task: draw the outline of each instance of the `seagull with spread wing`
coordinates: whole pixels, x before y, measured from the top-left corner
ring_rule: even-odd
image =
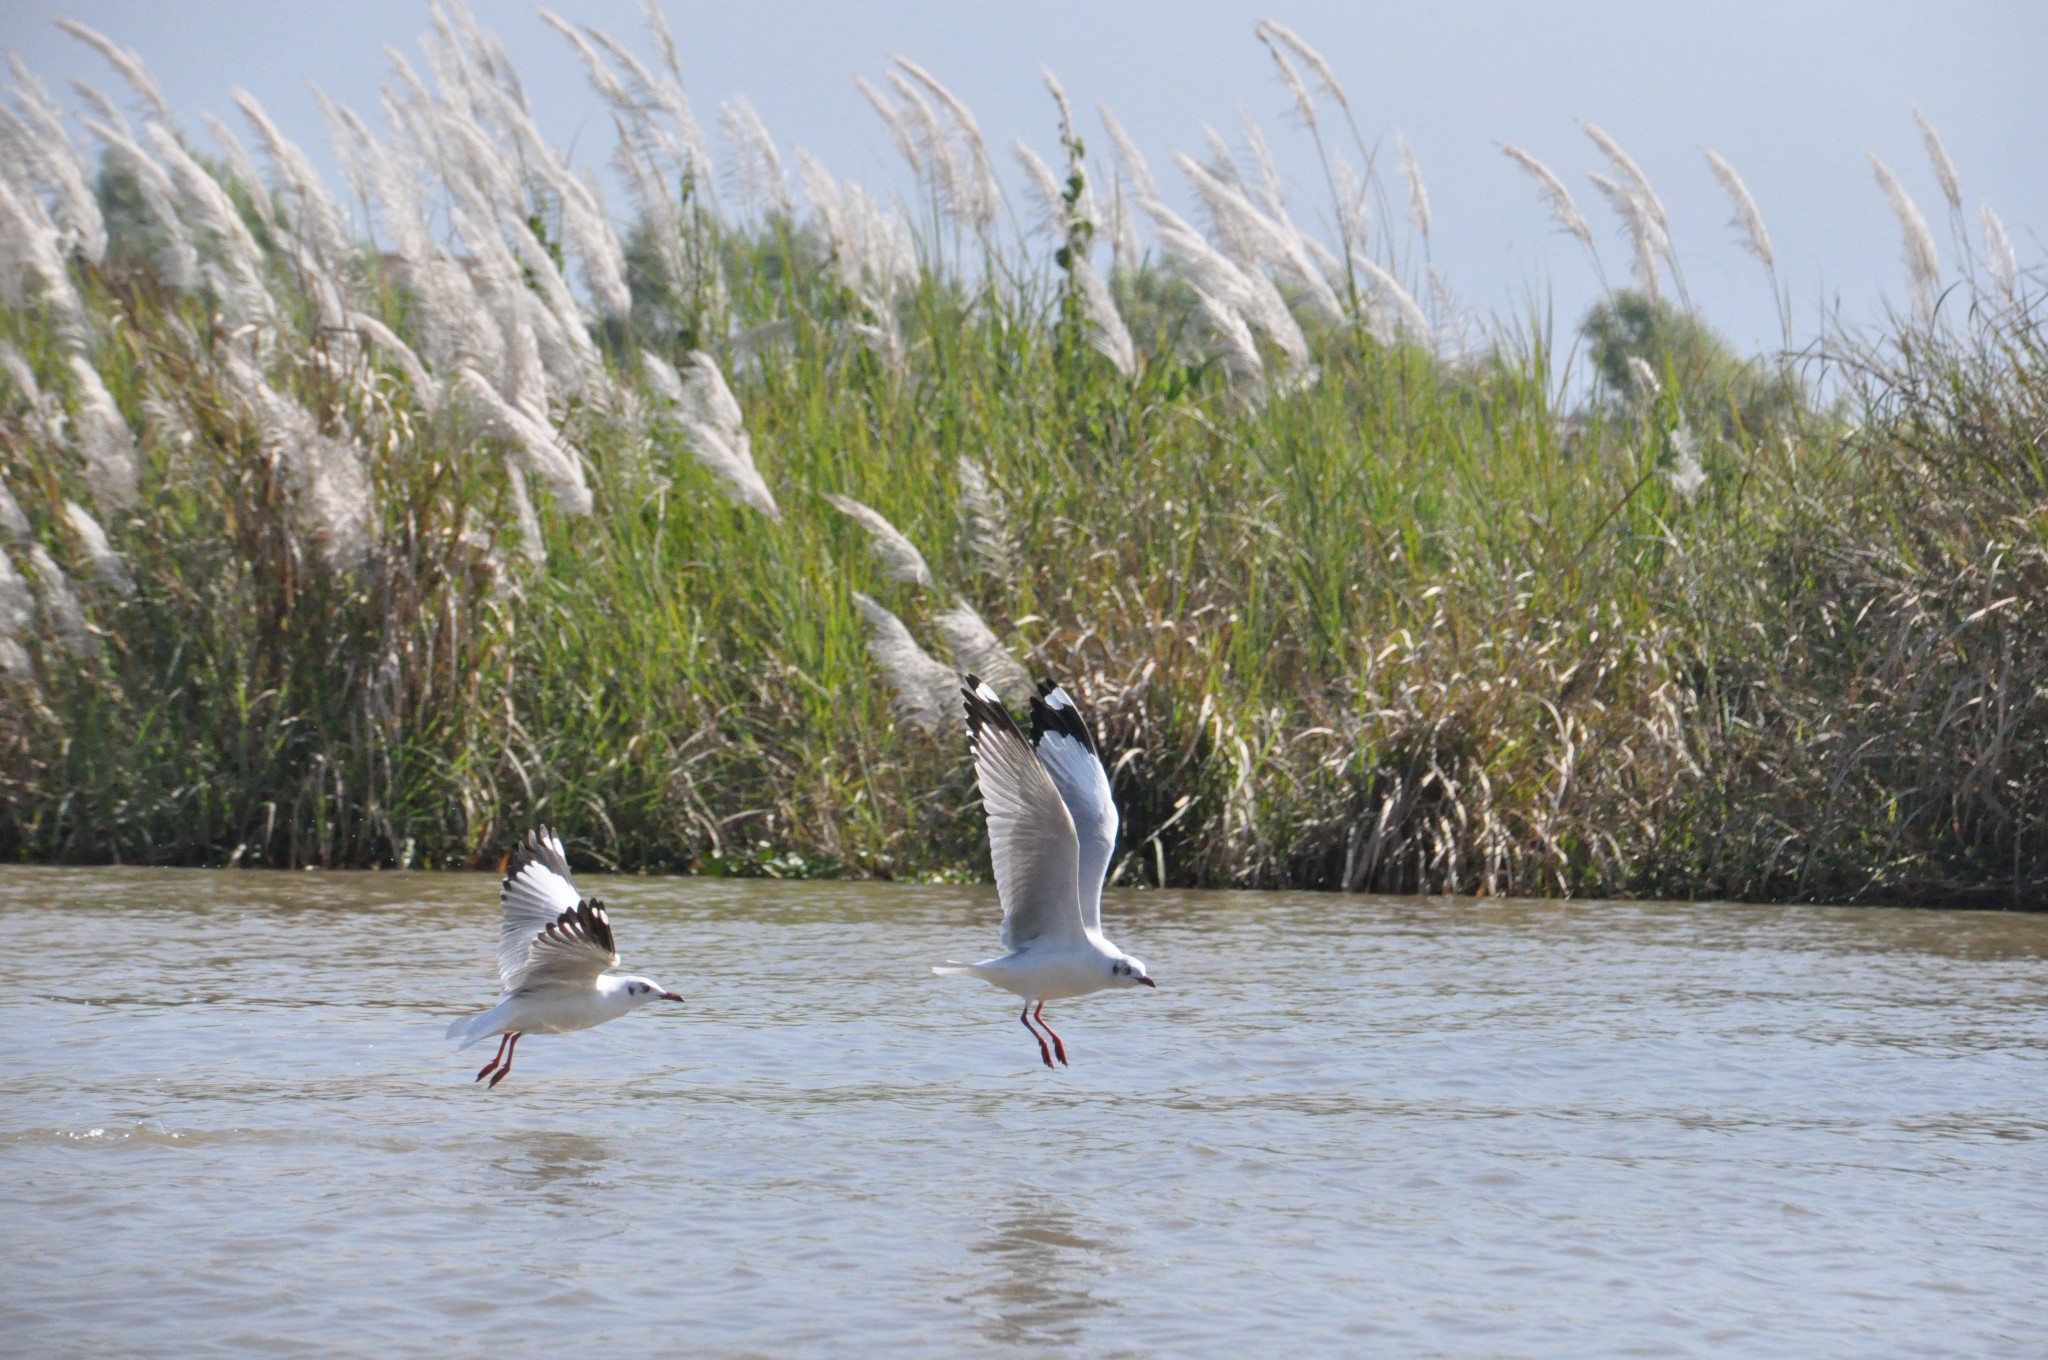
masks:
[[[1063,1043],[1042,1018],[1043,1003],[1104,990],[1156,985],[1143,964],[1108,941],[1100,926],[1100,899],[1119,823],[1106,774],[1090,731],[1066,690],[1047,679],[1031,703],[1032,730],[1029,740],[991,687],[970,673],[963,688],[971,749],[984,802],[999,897],[1004,910],[1001,940],[1008,954],[973,965],[950,963],[934,973],[979,977],[1024,999],[1021,1021],[1037,1040],[1045,1066],[1068,1063]]]
[[[458,1051],[494,1035],[503,1035],[497,1055],[476,1076],[494,1087],[509,1074],[517,1042],[526,1033],[565,1033],[601,1025],[657,1000],[679,1001],[683,998],[645,977],[607,975],[619,963],[610,923],[600,900],[581,898],[573,883],[561,841],[547,828],[532,831],[511,859],[501,889],[502,920],[497,958],[503,989],[502,1000],[491,1010],[452,1022],[445,1036],[464,1039]]]

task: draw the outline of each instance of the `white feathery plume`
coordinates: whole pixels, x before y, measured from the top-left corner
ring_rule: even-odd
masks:
[[[1587,177],[1608,201],[1623,223],[1632,247],[1634,277],[1638,288],[1655,303],[1661,296],[1657,263],[1658,229],[1648,205],[1634,191],[1597,172],[1589,172]]]
[[[275,390],[254,364],[237,354],[229,354],[225,367],[253,415],[265,453],[285,471],[299,531],[314,542],[327,564],[338,570],[353,571],[366,564],[373,548],[373,497],[367,459],[355,443],[323,433],[316,418],[295,400]]]
[[[1931,322],[1934,314],[1935,294],[1939,281],[1939,266],[1934,240],[1919,209],[1894,173],[1874,153],[1870,156],[1876,178],[1898,221],[1902,233],[1906,263],[1913,292],[1916,312],[1923,322]]]
[[[1243,191],[1245,187],[1245,178],[1227,141],[1209,125],[1204,124],[1202,130],[1210,158],[1207,168],[1214,177],[1234,188]]]
[[[1159,198],[1158,186],[1141,152],[1107,105],[1098,104],[1097,112],[1115,148],[1124,173],[1130,179],[1135,195],[1140,198]]]
[[[1745,248],[1769,268],[1774,268],[1774,258],[1771,243],[1759,210],[1742,180],[1729,162],[1713,149],[1702,149],[1711,169],[1735,209],[1733,224],[1742,228],[1746,237]]]
[[[1294,63],[1279,46],[1268,43],[1268,48],[1283,83],[1294,98],[1297,111],[1303,122],[1312,131],[1316,130],[1319,124],[1313,98]]]
[[[126,565],[111,545],[103,528],[85,508],[73,501],[66,500],[63,507],[63,515],[68,527],[78,540],[81,552],[94,575],[108,591],[123,599],[132,598],[137,590]]]
[[[1137,270],[1142,263],[1143,247],[1139,234],[1131,195],[1126,191],[1122,175],[1116,173],[1109,225],[1112,255],[1111,266],[1113,271],[1129,272]]]
[[[959,506],[966,525],[966,543],[979,569],[988,576],[1006,581],[1015,575],[1019,553],[1009,522],[1006,501],[982,464],[970,456],[962,455],[958,462]]]
[[[780,155],[772,138],[754,107],[744,96],[736,96],[731,103],[721,105],[721,125],[734,153],[731,168],[733,183],[743,205],[750,210],[774,210],[787,215],[794,215],[794,203],[787,184]]]
[[[609,103],[618,108],[631,108],[637,103],[596,50],[591,41],[570,24],[544,6],[535,8],[536,16],[566,39],[576,50],[600,95]]]
[[[827,502],[860,525],[870,536],[875,552],[882,562],[884,573],[891,580],[927,588],[933,585],[932,575],[922,555],[915,545],[878,512],[861,502],[835,493],[825,493]]]
[[[647,383],[662,399],[675,406],[683,405],[687,400],[681,380],[673,366],[650,350],[641,349],[642,371]]]
[[[1626,180],[1662,236],[1668,239],[1668,221],[1664,207],[1637,163],[1610,135],[1596,125],[1581,121],[1580,127],[1609,160],[1618,173]]]
[[[201,118],[224,158],[230,179],[243,187],[255,212],[266,228],[275,230],[277,223],[273,197],[267,182],[258,170],[247,150],[232,129],[212,113],[202,113]]]
[[[1426,314],[1413,297],[1390,272],[1363,254],[1354,251],[1351,260],[1360,274],[1364,275],[1391,306],[1418,343],[1427,346],[1432,342],[1433,329]]]
[[[164,170],[122,127],[89,120],[83,126],[104,143],[112,158],[130,169],[145,208],[163,238],[155,262],[161,282],[182,292],[190,292],[200,282],[199,258],[186,225],[174,206],[176,188]]]
[[[111,65],[142,101],[151,118],[168,126],[175,126],[173,115],[161,92],[149,75],[139,54],[132,50],[121,46],[105,35],[87,26],[65,18],[58,18],[53,21],[58,28],[99,53]]]
[[[1986,248],[1986,263],[1994,284],[2010,299],[2015,292],[2018,284],[2018,260],[2014,248],[2000,219],[1987,201],[1980,205]]]
[[[525,474],[518,465],[508,460],[505,466],[508,487],[513,504],[515,524],[519,530],[521,555],[534,566],[544,566],[547,560],[545,536],[532,502],[526,483]]]
[[[1201,310],[1221,344],[1223,362],[1232,375],[1242,381],[1255,381],[1263,375],[1263,361],[1258,352],[1256,342],[1245,319],[1231,303],[1206,291],[1198,284],[1192,284]]]
[[[1296,365],[1305,364],[1310,356],[1307,341],[1270,279],[1260,272],[1243,270],[1161,202],[1147,199],[1141,206],[1154,220],[1157,238],[1162,248],[1182,265],[1204,303],[1204,309],[1226,345],[1234,366],[1243,371],[1245,357],[1256,359],[1256,347],[1244,344],[1250,337],[1240,334],[1246,322],[1255,322]]]
[[[108,235],[94,188],[92,170],[71,140],[60,113],[44,88],[17,56],[9,54],[9,64],[16,81],[13,94],[18,108],[24,154],[29,155],[56,201],[53,214],[68,234],[67,246],[95,265],[103,260]]]
[[[41,386],[28,362],[12,344],[0,339],[0,368],[32,407],[40,405],[43,399]]]
[[[1372,224],[1368,199],[1371,186],[1366,177],[1360,175],[1340,152],[1333,157],[1333,173],[1340,240],[1347,250],[1363,251],[1370,248]]]
[[[582,390],[591,378],[601,375],[604,367],[579,305],[555,262],[532,232],[515,227],[507,233],[522,269],[527,288],[519,295],[521,303],[529,308],[537,323],[546,322],[549,335],[562,353],[557,363],[549,368],[550,375],[572,390]]]
[[[23,637],[33,624],[35,613],[34,595],[27,581],[15,567],[10,555],[4,550],[0,550],[0,637],[12,641]]]
[[[0,679],[12,684],[33,684],[32,665],[27,651],[13,637],[0,634]]]
[[[222,310],[230,325],[271,323],[277,315],[277,307],[264,281],[261,251],[226,191],[169,130],[154,121],[144,127],[168,171],[183,204],[187,221],[198,226],[209,241],[220,269]]]
[[[1041,65],[1041,76],[1044,84],[1058,107],[1063,135],[1072,133],[1074,126],[1073,114],[1071,105],[1063,85],[1049,67]]]
[[[31,365],[11,344],[0,340],[0,369],[19,391],[28,409],[27,432],[54,447],[67,443],[67,430],[71,423],[60,396],[43,390]],[[0,533],[24,536],[29,532],[27,521],[4,486],[0,484]]]
[[[1026,185],[1038,214],[1038,220],[1032,224],[1034,230],[1042,231],[1059,241],[1065,241],[1067,208],[1062,184],[1049,166],[1029,145],[1020,139],[1013,144],[1013,154],[1024,171]]]
[[[1409,208],[1411,220],[1424,240],[1429,239],[1431,228],[1431,213],[1428,193],[1419,163],[1411,146],[1404,135],[1397,134],[1397,149],[1409,190]]]
[[[59,230],[34,192],[15,193],[4,176],[0,176],[0,301],[11,309],[23,309],[40,299],[52,312],[63,335],[74,343],[82,342],[88,329],[84,308],[62,257]]]
[[[1629,375],[1631,386],[1644,396],[1653,398],[1661,393],[1662,385],[1655,371],[1645,358],[1639,355],[1629,355],[1627,361],[1627,371]]]
[[[1074,261],[1072,275],[1080,286],[1084,312],[1089,324],[1088,340],[1091,347],[1108,359],[1121,375],[1128,378],[1136,372],[1136,356],[1134,343],[1107,284],[1088,259],[1082,256]]]
[[[879,358],[886,367],[893,371],[902,371],[907,361],[908,349],[898,321],[893,312],[881,311],[877,323],[853,321],[847,324],[848,331],[867,349]]]
[[[88,82],[74,78],[70,83],[74,92],[89,111],[105,124],[126,133],[130,129],[125,115],[104,92]]]
[[[465,366],[459,371],[459,390],[470,399],[474,410],[502,436],[509,439],[521,453],[526,468],[546,481],[561,512],[574,516],[591,514],[594,501],[584,476],[580,456],[563,442],[545,419],[521,405],[506,400],[476,369]]]
[[[111,516],[134,507],[138,499],[138,470],[134,434],[97,370],[83,354],[71,353],[67,361],[78,387],[78,408],[74,426],[85,464],[85,478],[94,500],[104,514]]]
[[[967,154],[959,187],[965,198],[956,203],[967,225],[977,232],[985,232],[993,223],[1000,208],[1002,196],[979,124],[967,105],[921,66],[907,58],[899,56],[892,59],[900,70],[927,90],[946,111],[953,126],[953,134]]]
[[[548,423],[548,377],[534,325],[536,309],[528,305],[529,294],[512,252],[488,215],[495,211],[475,184],[451,177],[448,186],[458,201],[449,208],[450,221],[470,253],[469,268],[452,267],[443,274],[449,298],[466,306],[466,311],[448,321],[453,334],[453,355],[435,360],[437,369],[453,364],[495,374],[497,390],[534,422]],[[488,354],[489,363],[476,362]],[[425,329],[431,341],[434,328]]]
[[[1194,185],[1215,226],[1215,233],[1234,263],[1251,275],[1262,265],[1273,267],[1298,285],[1316,310],[1332,322],[1343,320],[1343,308],[1323,273],[1310,261],[1300,233],[1290,223],[1267,216],[1256,207],[1240,188],[1226,183],[1184,153],[1173,154],[1177,165]]]
[[[963,173],[961,186],[966,196],[965,208],[971,223],[982,226],[992,223],[1001,201],[1001,193],[978,121],[966,104],[920,65],[910,59],[898,56],[892,59],[896,67],[926,90],[946,112],[952,125],[952,137],[966,153],[965,162],[960,162]]]
[[[540,14],[570,42],[584,62],[593,84],[612,107],[620,137],[612,159],[621,172],[662,273],[677,291],[688,291],[692,270],[684,245],[690,231],[683,221],[669,185],[685,177],[709,186],[709,163],[703,157],[702,140],[678,80],[655,75],[624,45],[592,26],[579,32],[544,10]],[[598,52],[600,47],[627,72],[623,82]],[[665,127],[657,114],[667,113],[674,128]]]
[[[1556,222],[1589,249],[1594,248],[1590,228],[1564,184],[1548,167],[1520,147],[1497,142],[1502,152],[1538,181]]]
[[[815,221],[831,250],[834,270],[842,287],[862,298],[877,313],[886,313],[900,294],[916,287],[918,275],[914,244],[900,217],[885,210],[857,184],[839,182],[810,152],[796,148],[799,177],[812,204]]]
[[[899,716],[930,735],[960,724],[959,705],[954,700],[960,682],[957,673],[928,655],[896,615],[864,593],[854,592],[853,598],[868,627],[868,651],[894,694],[894,708]]]
[[[688,356],[687,373],[681,378],[685,401],[677,407],[676,417],[695,457],[724,481],[733,498],[779,520],[780,510],[753,460],[750,436],[744,425],[743,412],[712,356],[695,350]]]
[[[1004,698],[1012,702],[1024,702],[1035,691],[1028,672],[1003,644],[984,620],[965,600],[956,597],[954,607],[937,615],[936,621],[958,670],[973,673],[988,681]]]
[[[625,70],[641,108],[641,120],[649,133],[658,137],[666,154],[700,183],[709,183],[713,168],[704,139],[684,90],[677,53],[657,4],[650,0],[643,9],[662,59],[663,73],[652,72],[622,44],[601,31],[586,25],[585,32]],[[649,110],[666,114],[674,130],[662,129]]]
[[[712,172],[711,162],[704,139],[685,95],[678,53],[665,19],[656,0],[644,0],[643,13],[662,60],[667,78],[650,84],[655,100],[676,125],[678,137],[699,181],[708,182]]]
[[[888,96],[861,75],[854,76],[856,87],[883,120],[898,151],[912,170],[921,180],[927,177],[917,137],[904,112],[891,102]]]
[[[0,482],[0,535],[16,543],[25,543],[33,538],[33,527],[5,482]]]
[[[65,573],[41,543],[31,543],[28,549],[28,560],[34,579],[39,610],[47,630],[64,650],[75,655],[96,656],[99,649],[98,640],[87,623],[84,611]]]
[[[303,150],[283,135],[254,96],[238,87],[231,94],[272,164],[284,190],[291,196],[292,208],[288,214],[293,233],[314,251],[328,271],[339,271],[355,252],[344,214]],[[260,194],[260,186],[251,184],[251,192]]]
[[[1918,107],[1913,109],[1913,116],[1919,128],[1940,189],[1954,211],[1961,212],[1962,202],[1958,177],[1939,133]]]
[[[886,79],[901,102],[896,114],[912,148],[907,154],[911,164],[939,208],[959,222],[971,225],[970,189],[971,169],[963,162],[932,105],[914,82],[901,72],[891,70]]]
[[[1322,55],[1291,29],[1271,19],[1264,19],[1255,26],[1255,35],[1277,51],[1275,44],[1286,47],[1298,60],[1312,71],[1327,93],[1349,112],[1348,99],[1332,68]]]
[[[1247,107],[1240,100],[1239,107],[1240,119],[1247,145],[1252,154],[1254,164],[1259,173],[1258,204],[1263,211],[1276,221],[1292,226],[1286,205],[1284,188],[1279,171],[1263,132]]]
[[[1672,432],[1671,440],[1674,453],[1674,466],[1665,474],[1671,485],[1684,500],[1691,501],[1705,485],[1708,479],[1699,458],[1699,438],[1688,426],[1681,425]]]
[[[441,382],[429,373],[415,352],[404,340],[375,318],[360,312],[348,314],[347,324],[389,356],[403,374],[422,408],[431,411],[439,407],[443,393]]]

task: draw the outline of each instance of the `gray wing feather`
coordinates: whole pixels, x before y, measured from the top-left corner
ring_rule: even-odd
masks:
[[[972,751],[987,818],[995,876],[1004,911],[1002,942],[1013,952],[1037,941],[1068,943],[1082,940],[1077,838],[1072,818],[1047,772],[997,694],[986,683],[969,674],[963,689]]]
[[[599,903],[588,904],[595,917],[587,921],[581,914],[584,905],[574,885],[561,841],[549,830],[544,827],[531,832],[510,860],[501,889],[502,922],[497,957],[503,990],[508,994],[533,981],[568,980],[585,974],[592,977],[617,963],[608,923]]]
[[[1031,703],[1032,743],[1068,810],[1076,831],[1079,849],[1078,870],[1081,914],[1085,928],[1099,933],[1101,895],[1120,824],[1106,772],[1093,736],[1069,694],[1059,685],[1045,679]]]

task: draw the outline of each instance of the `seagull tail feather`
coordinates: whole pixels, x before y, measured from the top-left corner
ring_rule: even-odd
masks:
[[[461,1017],[453,1021],[447,1026],[444,1037],[451,1039],[460,1037],[464,1040],[458,1047],[458,1052],[489,1036],[483,1030],[482,1023],[492,1014],[488,1011],[474,1015]]]
[[[959,975],[980,976],[979,965],[962,964],[949,961],[945,966],[933,966],[932,971],[935,975]]]

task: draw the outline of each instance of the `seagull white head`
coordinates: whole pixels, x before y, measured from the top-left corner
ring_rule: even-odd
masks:
[[[1112,967],[1113,987],[1156,987],[1156,983],[1141,960],[1126,954],[1114,961]]]
[[[638,976],[622,976],[605,980],[614,983],[633,1009],[660,1000],[680,1002],[683,998],[650,979]]]

